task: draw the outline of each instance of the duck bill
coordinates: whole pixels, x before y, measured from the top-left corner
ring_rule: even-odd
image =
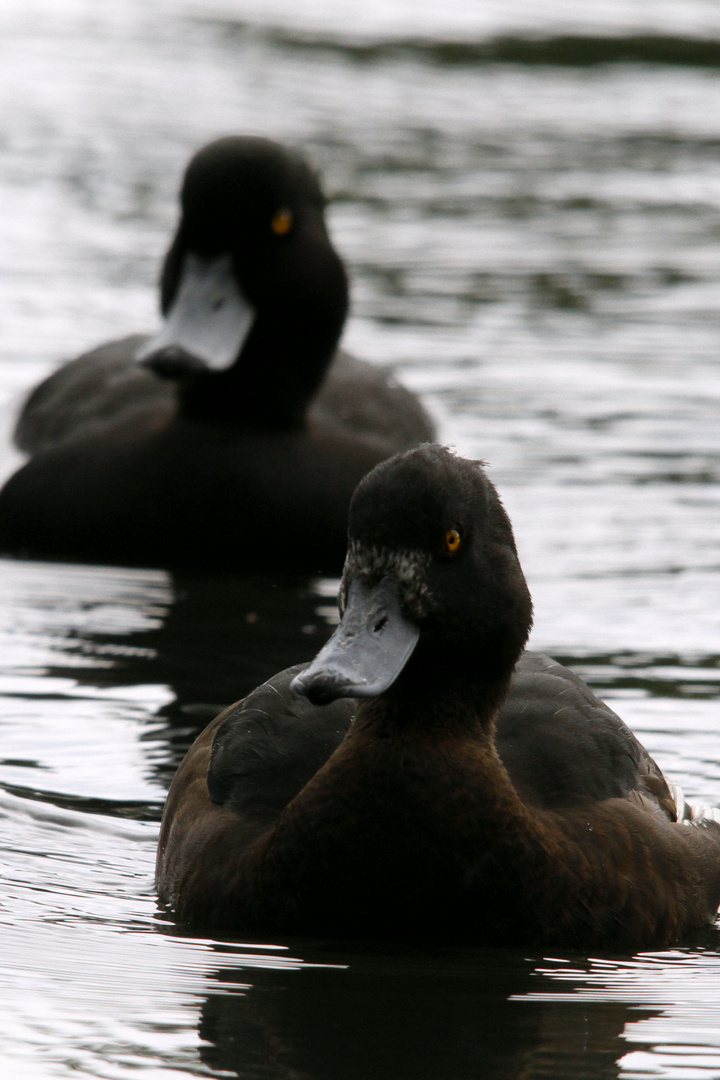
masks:
[[[255,311],[241,291],[234,273],[231,255],[226,254],[212,259],[204,259],[189,252],[184,259],[178,289],[162,329],[141,346],[136,356],[139,361],[152,366],[154,359],[171,350],[178,350],[199,360],[210,369],[219,371],[228,369],[238,357],[255,319]]]
[[[307,697],[315,704],[325,704],[342,697],[368,698],[379,695],[391,686],[411,656],[419,637],[419,628],[402,613],[398,583],[393,577],[385,577],[371,587],[358,580],[352,580],[348,591],[346,607],[340,624],[330,639],[309,666],[292,681],[291,688]]]

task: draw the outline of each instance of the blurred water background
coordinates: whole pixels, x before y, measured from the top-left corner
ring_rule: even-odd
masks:
[[[157,326],[157,270],[176,219],[176,188],[189,155],[210,138],[233,131],[266,134],[304,149],[324,175],[332,234],[352,274],[352,309],[344,344],[359,355],[395,370],[428,403],[445,442],[485,460],[511,514],[537,610],[532,644],[575,666],[615,707],[692,801],[720,804],[720,6],[712,0],[603,0],[584,6],[564,0],[333,0],[3,0],[0,17],[0,473],[5,477],[20,460],[8,443],[11,421],[24,394],[61,360],[108,338]],[[0,1049],[4,1074],[16,1078],[237,1076],[247,1080],[546,1078],[720,1078],[720,937],[715,930],[689,948],[632,957],[547,956],[480,950],[359,950],[341,942],[223,942],[180,934],[156,912],[152,886],[154,848],[164,793],[184,748],[215,711],[272,673],[317,651],[334,619],[334,580],[172,578],[162,572],[3,561],[0,565]]]

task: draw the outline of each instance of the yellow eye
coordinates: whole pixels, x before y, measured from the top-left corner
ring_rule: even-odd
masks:
[[[279,236],[286,235],[292,227],[293,221],[292,210],[284,208],[277,211],[273,216],[271,222],[271,228],[274,233]]]
[[[444,546],[448,552],[453,553],[457,551],[461,544],[461,538],[459,532],[455,529],[449,529],[444,536]]]

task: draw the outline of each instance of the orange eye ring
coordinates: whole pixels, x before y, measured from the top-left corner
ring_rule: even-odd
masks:
[[[274,234],[278,236],[284,236],[291,230],[293,223],[293,215],[291,210],[287,208],[283,208],[275,212],[271,220],[271,228]]]
[[[457,529],[449,529],[444,535],[444,545],[446,550],[451,553],[457,552],[461,545],[461,536]]]

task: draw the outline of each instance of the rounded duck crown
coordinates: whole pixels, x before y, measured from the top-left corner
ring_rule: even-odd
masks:
[[[468,662],[476,673],[482,669],[508,678],[525,644],[532,624],[532,603],[518,557],[511,522],[481,462],[461,458],[440,445],[426,444],[378,464],[358,485],[349,510],[348,549],[340,595],[341,610],[352,579],[369,581],[389,573],[399,581],[401,605],[420,627],[419,643],[403,674],[408,679],[433,670],[439,678],[445,663],[453,670]],[[428,652],[434,657],[428,670]]]

